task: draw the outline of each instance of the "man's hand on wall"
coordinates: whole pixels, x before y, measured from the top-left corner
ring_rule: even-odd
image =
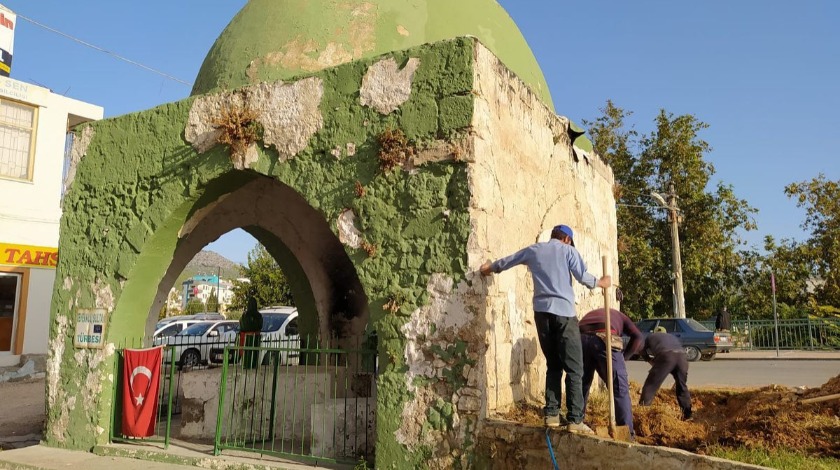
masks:
[[[492,274],[493,274],[491,269],[492,265],[491,261],[489,260],[484,263],[483,263],[479,269],[480,272],[482,276],[488,276]]]

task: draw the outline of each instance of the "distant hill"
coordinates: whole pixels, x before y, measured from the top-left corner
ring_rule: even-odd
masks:
[[[176,282],[176,286],[180,287],[181,283],[188,278],[197,275],[214,275],[221,271],[221,279],[232,280],[241,277],[240,264],[236,263],[213,251],[202,250],[194,256],[194,257],[187,265],[179,276]]]

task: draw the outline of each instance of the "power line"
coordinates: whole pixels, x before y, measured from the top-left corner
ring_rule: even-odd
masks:
[[[138,62],[132,60],[108,50],[92,44],[68,34],[55,29],[41,23],[18,13],[17,17],[25,20],[35,25],[74,41],[78,43],[104,53],[116,58],[154,73],[174,81],[191,87],[193,84]]]

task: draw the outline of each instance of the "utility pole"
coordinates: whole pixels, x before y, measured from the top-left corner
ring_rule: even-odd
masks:
[[[650,194],[662,207],[668,210],[668,220],[670,224],[672,243],[672,271],[674,279],[674,312],[675,318],[685,318],[685,307],[684,292],[681,262],[680,246],[678,230],[678,226],[680,217],[677,202],[677,197],[674,184],[670,183],[667,203],[661,195],[654,192]]]

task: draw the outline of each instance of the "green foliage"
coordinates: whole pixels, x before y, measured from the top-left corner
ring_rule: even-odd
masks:
[[[840,180],[836,181],[827,180],[824,174],[820,173],[817,177],[809,181],[791,184],[785,188],[785,195],[796,200],[797,206],[806,208],[806,216],[801,228],[810,232],[810,237],[802,249],[805,256],[815,269],[816,277],[810,280],[813,281],[814,300],[819,304],[840,306]]]
[[[206,306],[199,298],[194,298],[189,300],[184,310],[184,314],[187,315],[197,314],[199,313],[206,312]]]
[[[840,181],[829,181],[821,174],[812,180],[788,185],[784,190],[787,196],[796,200],[797,205],[806,209],[806,216],[801,228],[810,231],[809,239],[801,243],[788,238],[777,242],[773,236],[765,237],[763,256],[754,250],[745,252],[745,263],[742,271],[743,287],[740,299],[742,310],[752,312],[751,317],[772,317],[772,293],[770,281],[770,272],[775,276],[776,298],[780,318],[795,318],[810,315],[827,318],[835,317],[840,305]]]
[[[744,447],[737,449],[726,448],[712,445],[707,451],[709,455],[750,464],[773,468],[789,470],[840,470],[840,461],[827,457],[812,457],[795,452],[781,449],[768,450],[761,448],[750,448]]]
[[[206,304],[207,312],[219,312],[218,291],[214,288],[211,292]]]
[[[771,318],[773,298],[771,279],[771,271],[775,279],[776,299],[781,318],[800,318],[806,315],[801,310],[809,305],[814,305],[809,290],[809,283],[813,270],[806,247],[791,240],[783,239],[778,244],[772,236],[766,236],[764,246],[764,256],[753,250],[742,252],[744,263],[741,270],[741,291],[736,303],[739,310],[750,312],[751,318]],[[785,313],[790,311],[789,317]]]
[[[286,305],[291,306],[295,305],[287,279],[275,260],[261,244],[257,244],[249,253],[247,264],[242,270],[241,275],[249,281],[235,280],[233,288],[233,296],[227,311],[233,313],[231,317],[235,316],[235,312],[243,312],[248,304],[248,297],[253,296],[258,306],[263,307],[274,305]]]
[[[600,117],[591,122],[586,121],[595,150],[612,166],[616,180],[620,280],[625,294],[622,308],[636,319],[673,313],[673,282],[671,262],[672,246],[667,212],[650,197],[651,192],[663,193],[673,183],[679,209],[679,231],[686,310],[689,317],[706,318],[738,292],[740,268],[743,260],[738,249],[743,243],[738,234],[740,230],[751,230],[756,228],[751,215],[756,212],[746,201],[736,197],[732,186],[722,183],[712,186],[711,179],[716,170],[704,159],[711,147],[698,136],[708,126],[691,115],[674,116],[662,110],[654,120],[655,128],[650,134],[640,136],[635,130],[626,128],[625,120],[632,114],[608,101]]]

